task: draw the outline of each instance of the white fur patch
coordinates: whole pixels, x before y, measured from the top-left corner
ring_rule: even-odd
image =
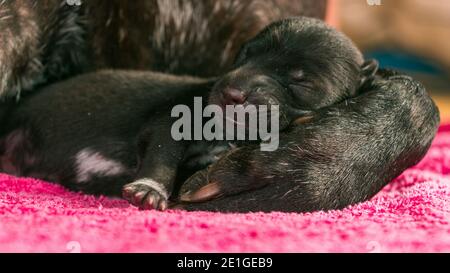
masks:
[[[168,199],[168,193],[164,186],[156,181],[152,179],[144,178],[145,179],[140,179],[132,183],[133,184],[142,184],[150,187],[156,191],[160,194],[166,199]]]
[[[121,174],[125,172],[127,168],[120,163],[116,161],[106,158],[98,152],[96,152],[89,148],[81,150],[76,156],[76,160],[77,180],[80,183],[85,183],[92,179],[93,176],[113,176]]]

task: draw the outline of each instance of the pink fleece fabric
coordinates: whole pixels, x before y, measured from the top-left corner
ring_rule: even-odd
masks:
[[[163,212],[149,211],[140,211],[121,200],[105,198],[97,198],[87,195],[70,192],[60,186],[32,179],[18,178],[0,174],[0,252],[7,252],[450,252],[450,165],[450,125],[442,127],[429,153],[419,165],[408,170],[370,201],[337,211],[300,214],[292,213],[270,213],[230,214],[172,211]]]

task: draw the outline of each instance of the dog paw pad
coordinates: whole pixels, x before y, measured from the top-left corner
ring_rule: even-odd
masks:
[[[126,185],[125,185],[123,189],[123,198],[127,200],[132,204],[142,209],[148,210],[155,209],[159,210],[163,210],[167,209],[168,205],[168,196],[167,192],[162,185],[155,181],[150,179],[142,179]]]

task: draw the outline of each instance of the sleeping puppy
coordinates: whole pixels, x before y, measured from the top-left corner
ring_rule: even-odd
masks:
[[[359,96],[347,99],[340,103],[313,111],[307,116],[297,119],[280,135],[280,148],[273,152],[261,152],[258,147],[249,145],[232,150],[207,169],[200,171],[185,182],[181,190],[181,199],[184,203],[177,207],[188,210],[202,210],[228,212],[271,211],[300,212],[340,209],[356,203],[368,200],[406,169],[416,164],[424,157],[430,146],[439,126],[439,114],[438,109],[425,90],[424,86],[407,76],[399,75],[392,71],[380,70],[374,78],[361,87]]]
[[[294,122],[289,117],[281,128],[280,148],[273,152],[262,152],[258,146],[249,145],[232,150],[209,168],[197,173],[184,184],[181,190],[181,199],[184,209],[238,212],[255,211],[304,211],[338,209],[370,198],[407,168],[417,163],[426,153],[436,133],[439,123],[439,112],[422,85],[409,77],[386,71],[377,71],[376,62],[366,62],[358,74],[356,67],[343,65],[356,57],[348,58],[353,53],[336,48],[344,41],[337,39],[325,39],[309,33],[307,39],[295,40],[297,36],[284,35],[305,28],[308,24],[294,19],[275,24],[245,45],[238,58],[237,68],[219,81],[211,96],[221,105],[233,103],[266,103],[275,101],[281,105],[297,105],[292,109],[285,107],[284,113],[291,118],[295,116],[286,113],[302,111]],[[337,87],[349,87],[347,92],[329,92]],[[299,45],[305,50],[292,52],[288,49]],[[258,94],[262,89],[266,92],[263,102]],[[324,43],[329,43],[330,47],[318,46]],[[322,29],[311,33],[324,33]],[[301,59],[301,66],[294,65]],[[285,94],[277,90],[286,90]],[[280,100],[278,94],[284,94]],[[335,53],[327,52],[327,48]]]
[[[173,105],[183,104],[191,105],[194,96],[203,97],[211,91],[212,81],[194,78],[173,76],[149,72],[127,71],[101,71],[76,77],[44,88],[24,97],[20,104],[11,106],[8,113],[9,118],[1,129],[0,148],[0,170],[9,174],[34,177],[61,184],[70,189],[87,193],[120,196],[124,185],[138,180],[137,184],[148,184],[156,199],[146,205],[162,209],[167,206],[167,202],[178,166],[182,160],[185,153],[186,142],[177,142],[172,139],[170,132],[171,126],[174,121],[170,116],[170,111]]]
[[[361,54],[348,38],[318,20],[300,17],[281,21],[270,26],[244,46],[236,64],[236,69],[220,79],[206,80],[142,72],[108,71],[84,75],[42,89],[24,98],[20,104],[9,108],[8,119],[2,128],[0,145],[1,169],[12,174],[30,176],[61,183],[71,189],[97,194],[118,195],[122,194],[132,203],[142,208],[165,209],[172,194],[177,175],[185,160],[192,145],[199,145],[188,141],[174,141],[170,131],[174,120],[170,115],[172,107],[178,104],[184,104],[192,107],[194,96],[209,97],[209,102],[224,107],[231,104],[280,105],[280,130],[286,130],[292,122],[319,108],[334,104],[354,95],[363,83],[375,73],[377,66],[372,62],[364,63]],[[210,149],[206,148],[200,152],[209,153]],[[291,137],[296,138],[297,131]]]

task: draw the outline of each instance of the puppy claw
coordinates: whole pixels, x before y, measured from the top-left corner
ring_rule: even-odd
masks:
[[[209,170],[206,169],[199,171],[194,174],[185,181],[182,186],[180,190],[180,196],[188,195],[189,194],[196,191],[204,186],[208,185],[209,181],[208,176],[208,171]]]
[[[132,203],[134,204],[138,204],[142,203],[144,199],[147,194],[147,192],[143,191],[139,191],[141,192],[138,192],[132,196]]]
[[[125,200],[130,201],[133,195],[133,192],[132,187],[126,186],[128,187],[124,187],[122,191],[122,196]]]
[[[196,202],[203,202],[211,200],[219,197],[222,195],[220,183],[216,182],[212,182],[193,193],[189,193],[185,194],[180,197],[180,201],[185,202],[193,203]]]
[[[167,209],[168,205],[167,203],[168,201],[166,196],[158,190],[153,188],[152,186],[144,183],[139,182],[135,182],[125,186],[123,189],[123,198],[127,200],[132,204],[144,210],[150,210],[152,209],[163,210]]]
[[[154,205],[155,203],[155,198],[157,198],[155,195],[154,197],[152,193],[149,193],[147,198],[144,201],[141,206],[141,208],[146,210],[150,210],[156,208],[154,209],[158,208]]]
[[[161,211],[162,211],[166,210],[168,206],[168,202],[165,200],[160,200],[158,207]]]

